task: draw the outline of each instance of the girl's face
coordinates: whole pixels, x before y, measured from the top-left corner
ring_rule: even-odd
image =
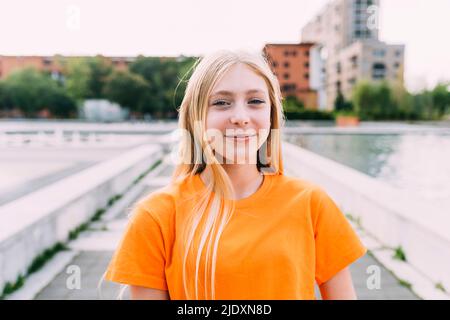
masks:
[[[238,63],[230,68],[218,82],[213,89],[208,101],[208,106],[206,122],[206,130],[210,143],[216,154],[220,154],[223,158],[223,163],[256,164],[257,151],[267,138],[270,132],[271,118],[271,107],[267,85],[264,79],[243,63]]]

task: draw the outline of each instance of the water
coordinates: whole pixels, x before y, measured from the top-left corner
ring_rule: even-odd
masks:
[[[402,134],[398,135],[378,134],[341,134],[337,135],[317,134],[293,135],[289,137],[288,141],[301,146],[309,150],[348,166],[402,189],[415,197],[419,197],[433,202],[450,212],[450,135],[440,135],[432,133],[426,134]]]

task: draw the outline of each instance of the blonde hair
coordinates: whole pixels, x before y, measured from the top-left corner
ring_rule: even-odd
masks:
[[[172,183],[181,181],[204,171],[209,178],[205,193],[201,195],[200,200],[193,209],[182,232],[182,239],[185,251],[183,255],[183,281],[184,289],[187,299],[200,299],[199,292],[199,267],[203,252],[206,246],[206,252],[203,284],[204,294],[203,299],[215,299],[215,272],[218,242],[225,227],[234,213],[235,203],[231,198],[234,193],[233,187],[229,178],[207,141],[206,132],[206,119],[208,103],[208,99],[214,86],[230,67],[240,63],[245,64],[265,80],[268,90],[270,100],[271,124],[270,133],[260,149],[264,148],[263,156],[269,156],[264,159],[259,158],[262,152],[258,152],[256,167],[263,174],[283,175],[280,130],[285,121],[282,109],[282,98],[278,81],[272,72],[265,56],[244,51],[238,51],[220,50],[198,59],[192,68],[193,72],[189,79],[179,111],[178,129],[187,133],[180,142],[178,152],[182,160],[176,166],[172,176]],[[194,295],[190,289],[193,285],[195,289]],[[199,243],[194,243],[194,239],[199,239]]]

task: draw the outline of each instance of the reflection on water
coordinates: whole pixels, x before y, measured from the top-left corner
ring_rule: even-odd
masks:
[[[325,135],[312,134],[308,135],[299,135],[287,137],[287,140],[316,153],[351,167],[411,193],[411,195],[429,199],[450,210],[450,135],[425,134],[385,135],[367,135],[361,134],[341,135]]]

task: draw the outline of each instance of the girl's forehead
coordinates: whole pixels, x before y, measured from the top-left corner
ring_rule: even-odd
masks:
[[[264,78],[246,65],[241,63],[236,65],[231,66],[221,78],[217,82],[211,92],[210,98],[217,95],[228,95],[251,94],[267,94],[268,92],[267,84]]]
[[[211,95],[212,97],[218,95],[229,95],[229,96],[237,94],[253,94],[258,93],[263,94],[267,92],[267,89],[263,88],[254,88],[246,90],[242,88],[240,88],[236,91],[232,90],[234,89],[228,90],[218,90],[214,91]]]

